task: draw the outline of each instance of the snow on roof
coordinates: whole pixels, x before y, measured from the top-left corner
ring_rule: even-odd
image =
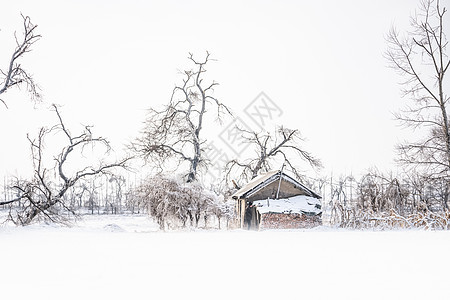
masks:
[[[272,212],[275,213],[290,213],[309,214],[316,215],[321,212],[321,204],[320,199],[315,198],[301,195],[295,197],[280,199],[270,199],[254,201],[253,203],[261,214]]]
[[[309,193],[311,197],[321,198],[321,197],[308,188],[291,177],[285,174],[278,170],[274,170],[276,171],[272,171],[265,173],[263,173],[256,177],[237,191],[231,196],[234,199],[244,198],[249,197],[271,183],[280,178],[280,172],[282,175],[282,179],[292,183],[297,187]]]

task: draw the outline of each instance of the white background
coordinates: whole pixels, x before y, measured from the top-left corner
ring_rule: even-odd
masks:
[[[20,35],[22,28],[20,12],[30,16],[42,38],[22,62],[24,68],[33,74],[44,95],[42,104],[33,105],[24,91],[10,91],[2,96],[10,108],[0,107],[0,168],[3,173],[16,174],[29,165],[29,151],[25,133],[36,134],[38,126],[56,123],[55,116],[47,111],[50,103],[58,103],[69,127],[79,130],[81,124],[94,125],[94,133],[110,138],[120,155],[124,145],[138,135],[147,108],[160,106],[168,102],[172,89],[181,79],[179,70],[191,68],[187,56],[190,51],[200,60],[207,49],[215,60],[208,67],[207,79],[220,82],[214,95],[238,114],[263,90],[284,112],[279,122],[288,127],[299,129],[308,140],[304,147],[321,159],[324,165],[323,174],[357,174],[372,166],[396,171],[394,145],[412,134],[400,128],[391,115],[407,101],[401,98],[397,75],[388,67],[382,53],[386,50],[385,36],[393,24],[402,31],[407,29],[409,17],[417,7],[418,1],[403,0],[357,1],[192,1],[19,1],[4,4],[0,13],[0,67],[6,69],[14,44],[14,30]],[[205,133],[209,141],[217,138],[217,129]]]

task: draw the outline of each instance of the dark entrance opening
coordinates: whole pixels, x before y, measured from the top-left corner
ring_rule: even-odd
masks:
[[[253,202],[246,202],[246,207],[244,215],[244,229],[251,230],[258,230],[260,225],[261,215],[258,211],[255,205],[253,205]]]

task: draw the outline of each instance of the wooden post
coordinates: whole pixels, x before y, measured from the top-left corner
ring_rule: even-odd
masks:
[[[286,162],[284,162],[280,171],[280,175],[278,187],[276,197],[277,200],[279,197],[279,193],[281,185],[282,175],[285,163]]]
[[[244,224],[245,206],[245,199],[238,199],[237,202],[238,209],[237,214],[238,212],[238,217],[239,225],[241,229],[244,228]]]

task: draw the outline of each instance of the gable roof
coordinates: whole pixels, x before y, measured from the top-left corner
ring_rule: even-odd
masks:
[[[320,199],[321,197],[310,189],[305,186],[293,178],[282,172],[278,170],[270,171],[271,172],[264,173],[256,177],[237,191],[231,196],[234,199],[247,198],[251,196],[263,188],[275,181],[280,179],[280,173],[281,175],[281,179],[289,182],[293,184],[297,188],[302,190],[306,192],[307,196],[308,196]]]

